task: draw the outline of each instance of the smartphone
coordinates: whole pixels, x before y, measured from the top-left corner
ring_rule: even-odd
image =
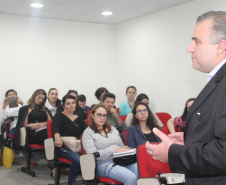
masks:
[[[18,102],[18,97],[9,97],[8,100],[9,108],[11,108],[18,107],[17,100]]]

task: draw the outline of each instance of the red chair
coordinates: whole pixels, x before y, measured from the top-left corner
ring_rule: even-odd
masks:
[[[123,140],[125,146],[126,144],[126,136],[127,130],[126,130],[124,131],[123,132]]]
[[[28,144],[28,133],[30,129],[30,127],[26,127],[25,130],[26,132],[25,145],[24,147],[27,154],[26,157],[26,167],[21,167],[21,171],[28,174],[29,175],[33,177],[35,176],[35,171],[32,171],[30,168],[31,164],[30,166],[30,154],[33,152],[43,152],[45,149],[44,145],[34,144]],[[52,123],[52,120],[51,120],[46,124]],[[49,135],[49,132],[48,133]]]
[[[85,121],[85,123],[88,127],[88,117]]]
[[[92,185],[100,183],[103,183],[109,185],[116,185],[120,184],[120,185],[124,184],[116,180],[109,178],[105,177],[101,177],[98,175],[98,171],[96,166],[96,159],[94,159],[95,163],[95,167],[92,172],[91,166],[93,166],[88,163],[87,165],[87,161],[89,161],[90,157],[93,158],[94,158],[95,154],[91,155],[86,153],[86,152],[83,147],[82,140],[82,136],[81,138],[81,142],[82,146],[83,154],[80,158],[81,168],[82,174],[82,176],[84,171],[86,172],[89,171],[89,172],[94,174],[93,175],[94,178],[87,180],[84,177],[85,184],[88,185]],[[85,170],[82,169],[86,168]],[[85,163],[83,162],[84,160],[85,162]]]
[[[119,108],[116,109],[119,114]]]
[[[155,177],[160,173],[171,173],[168,163],[163,163],[157,160],[154,160],[152,156],[149,154],[148,154],[146,149],[145,144],[141,144],[143,145],[138,146],[137,151],[137,162],[138,166],[139,178],[142,178]],[[155,144],[159,144],[157,143],[152,143]]]
[[[10,117],[6,119],[1,126],[1,133],[3,145],[8,147],[11,148],[12,148],[12,143],[14,136],[15,135],[11,135],[10,132],[10,123],[15,119],[12,117]],[[3,136],[6,135],[6,137]]]
[[[168,127],[164,126],[162,128],[162,132],[167,135],[170,134]]]
[[[62,166],[70,166],[72,162],[70,160],[63,158],[58,157],[54,157],[54,159],[48,161],[49,165],[51,168],[55,167],[56,169],[55,181],[55,185],[59,185],[60,179],[60,171]],[[48,123],[47,129],[48,133],[48,138],[53,140],[52,135],[53,137],[52,130],[52,121],[51,119]],[[55,148],[54,152],[54,156],[57,156],[57,149],[59,149],[55,147],[54,141],[52,141],[53,143],[53,147]]]
[[[89,116],[89,115],[91,111],[92,110],[88,110],[87,113],[87,120]]]
[[[167,122],[171,117],[171,115],[167,113],[163,112],[158,112],[160,113],[156,113],[156,114],[160,120],[163,124],[163,125],[167,127]]]
[[[123,115],[122,117],[121,115],[121,119],[125,122],[127,115]]]

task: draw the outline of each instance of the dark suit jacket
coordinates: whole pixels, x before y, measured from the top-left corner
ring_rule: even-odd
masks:
[[[144,134],[141,129],[139,124],[135,124],[137,125],[131,125],[131,126],[127,128],[126,139],[126,145],[132,148],[138,148],[136,147],[147,142],[147,140]],[[155,135],[154,135],[159,143],[160,142],[162,141]]]
[[[224,64],[212,79],[208,83],[200,93],[192,105],[187,116],[184,136],[185,146],[173,144],[169,150],[169,163],[171,172],[185,173],[186,177],[186,184],[209,185],[220,185],[226,184],[226,64]]]

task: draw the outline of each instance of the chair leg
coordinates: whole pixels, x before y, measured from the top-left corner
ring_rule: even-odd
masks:
[[[60,179],[60,166],[57,166],[56,169],[55,184],[55,185],[59,185]]]
[[[23,172],[33,177],[35,176],[35,172],[31,170],[30,169],[30,157],[31,151],[28,151],[27,154],[26,159],[27,159],[26,163],[26,167],[22,167],[21,170]]]

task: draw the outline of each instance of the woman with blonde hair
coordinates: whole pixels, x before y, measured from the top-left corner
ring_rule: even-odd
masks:
[[[51,121],[52,116],[51,112],[45,106],[45,104],[47,96],[46,92],[42,89],[37,89],[32,95],[30,99],[28,101],[28,105],[21,107],[19,111],[18,120],[14,136],[14,146],[19,147],[20,135],[20,128],[23,127],[29,127],[30,129],[28,133],[28,143],[31,144],[37,144],[44,145],[44,141],[47,137],[47,123],[50,119]],[[37,165],[37,163],[35,160],[33,154],[31,157],[31,165]]]

